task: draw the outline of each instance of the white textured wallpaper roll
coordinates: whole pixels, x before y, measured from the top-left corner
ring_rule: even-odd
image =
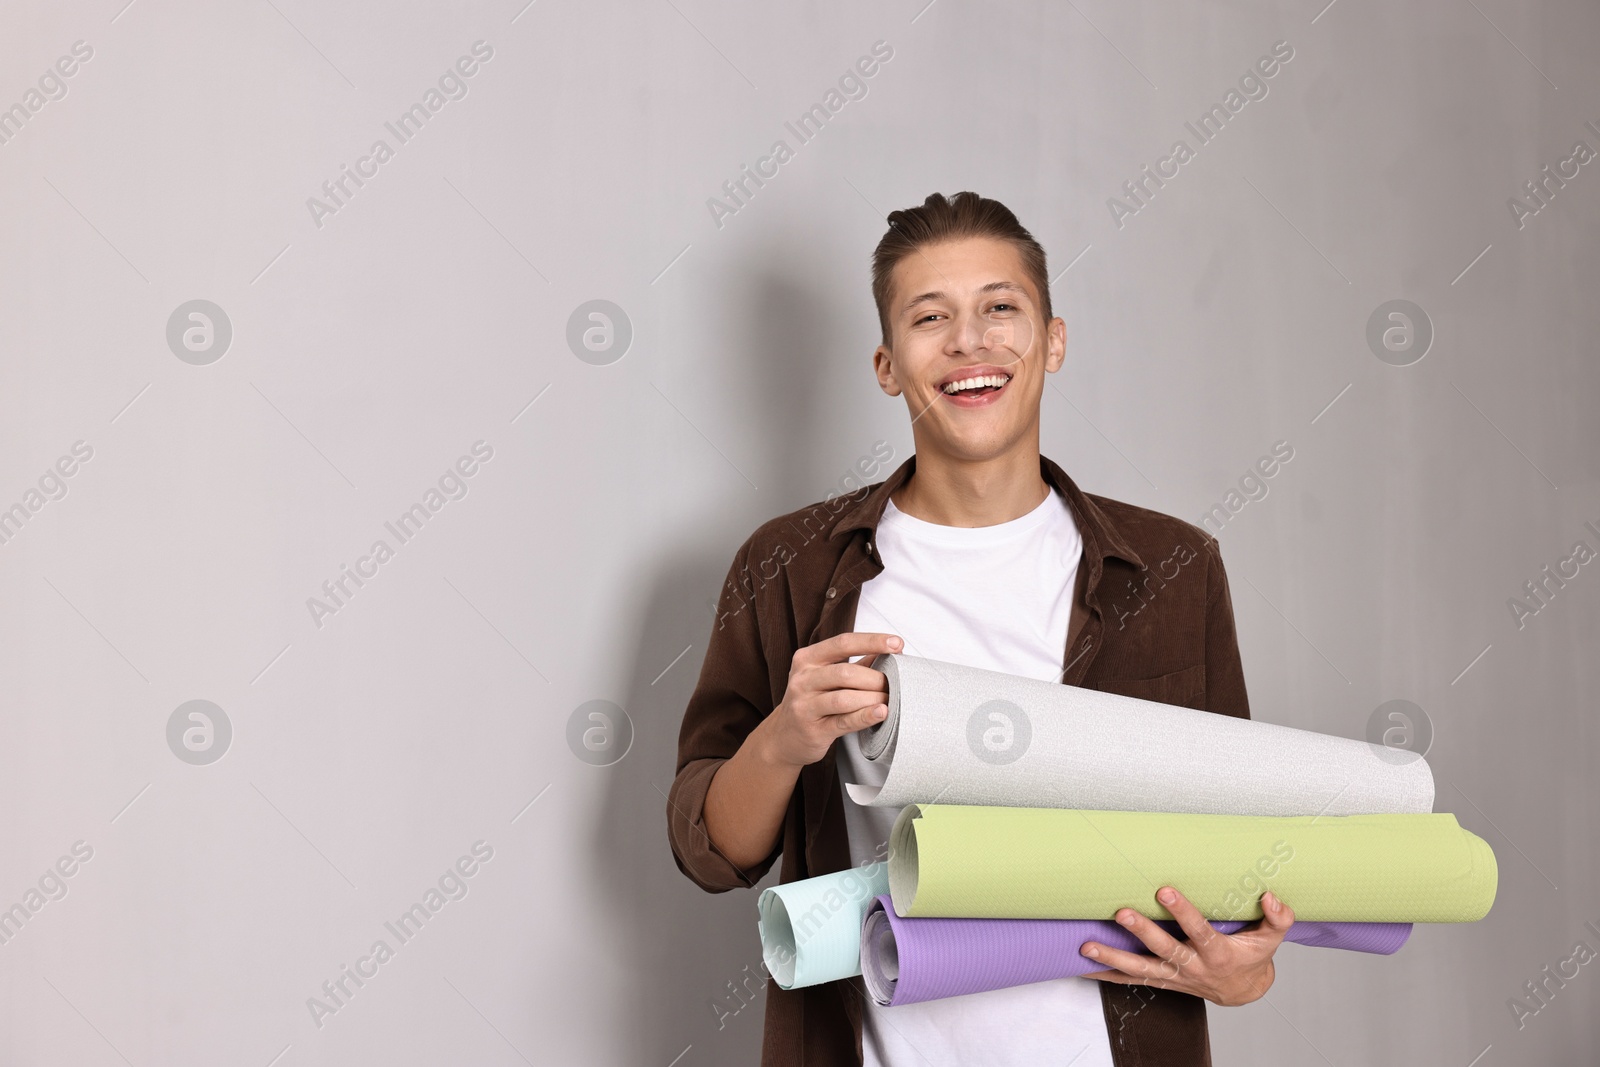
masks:
[[[866,759],[889,766],[882,787],[850,783],[848,793],[857,803],[891,807],[927,803],[1276,816],[1426,813],[1432,810],[1435,782],[1423,757],[1356,740],[1097,691],[902,655],[885,655],[873,664],[888,677],[888,716],[860,734]]]

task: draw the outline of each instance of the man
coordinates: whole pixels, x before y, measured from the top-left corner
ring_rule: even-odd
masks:
[[[907,398],[916,453],[883,482],[770,521],[745,541],[732,564],[700,678],[684,717],[668,811],[670,841],[680,870],[708,892],[753,886],[782,855],[782,882],[825,874],[882,858],[895,810],[858,807],[842,792],[841,780],[881,784],[884,771],[862,759],[856,732],[886,715],[884,676],[866,665],[877,654],[896,651],[1248,718],[1248,705],[1225,572],[1216,542],[1191,523],[1086,493],[1038,451],[1044,378],[1063,364],[1067,331],[1051,310],[1044,251],[1003,204],[965,192],[894,213],[874,255],[873,288],[883,336],[872,361],[883,392]],[[768,984],[763,1066],[1070,1063],[1077,1067],[1185,1067],[1210,1064],[1204,1001],[1233,1006],[1258,999],[1274,981],[1273,955],[1294,915],[1268,892],[1262,921],[1232,936],[1218,935],[1174,886],[1157,895],[1185,929],[1185,944],[1129,908],[1116,916],[1148,947],[1148,956],[1087,944],[1084,952],[1108,967],[1089,976],[884,1009],[864,997],[859,979],[790,991]]]

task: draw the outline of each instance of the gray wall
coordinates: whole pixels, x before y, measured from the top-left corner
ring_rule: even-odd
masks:
[[[875,390],[866,260],[890,210],[968,187],[1009,203],[1045,244],[1070,348],[1044,399],[1044,448],[1087,489],[1197,520],[1281,440],[1295,455],[1221,529],[1256,717],[1359,738],[1386,701],[1410,700],[1430,722],[1439,801],[1497,850],[1500,898],[1479,925],[1425,928],[1392,960],[1288,949],[1266,1002],[1210,1013],[1219,1064],[1569,1064],[1600,1041],[1600,964],[1588,964],[1520,1026],[1507,1001],[1600,927],[1594,715],[1600,564],[1590,564],[1519,621],[1507,601],[1581,542],[1600,550],[1599,368],[1600,161],[1519,220],[1507,200],[1584,145],[1600,151],[1600,11],[1579,2],[1200,4],[805,4],[770,12],[710,2],[390,4],[105,0],[8,5],[0,38],[0,106],[23,105],[0,149],[0,507],[23,506],[0,551],[0,903],[28,914],[0,949],[0,1061],[9,1064],[747,1064],[757,1057],[761,1012],[728,993],[759,964],[753,894],[704,895],[674,869],[662,818],[679,719],[705,649],[713,598],[734,548],[759,521],[824,496],[878,440],[911,454],[904,407]],[[1294,56],[1152,198],[1115,218],[1107,200],[1159,158],[1279,40]],[[626,708],[632,742],[611,765],[568,742],[572,716],[596,699]],[[808,144],[785,129],[881,40],[894,52]],[[621,307],[633,336],[599,353],[568,345],[568,319],[601,298]],[[716,220],[706,201],[783,138],[793,153],[738,212]],[[1368,323],[1392,299],[1420,307],[1432,339],[1394,352],[1368,343]],[[337,1011],[315,1020],[306,1002],[383,938],[394,952]],[[472,872],[407,943],[385,929],[464,855]],[[445,92],[407,143],[386,130],[480,40],[493,52]],[[328,210],[306,203],[383,138],[393,154]],[[438,509],[405,544],[384,528],[444,478]],[[324,613],[306,604],[347,565],[377,570]],[[212,301],[212,337],[181,341],[192,300]],[[493,456],[459,481],[446,474],[480,440]],[[394,557],[358,563],[383,538]]]

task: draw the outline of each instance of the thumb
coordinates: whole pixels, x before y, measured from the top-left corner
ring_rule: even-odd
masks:
[[[1264,918],[1267,925],[1275,931],[1287,931],[1294,922],[1295,918],[1292,909],[1272,892],[1268,891],[1262,899]]]

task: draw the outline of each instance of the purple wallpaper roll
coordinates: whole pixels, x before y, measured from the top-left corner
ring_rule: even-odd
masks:
[[[882,895],[871,905],[862,929],[861,969],[870,994],[879,1005],[901,1005],[1086,974],[1106,967],[1079,954],[1084,942],[1091,940],[1116,948],[1142,953],[1148,951],[1135,935],[1113,921],[934,918],[901,918],[894,913],[889,896]],[[1409,938],[1412,923],[1295,922],[1285,940],[1305,945],[1381,954],[1394,954]],[[1232,933],[1251,924],[1241,921],[1214,921],[1211,925],[1221,933]],[[1176,922],[1157,923],[1175,936],[1183,937]]]

